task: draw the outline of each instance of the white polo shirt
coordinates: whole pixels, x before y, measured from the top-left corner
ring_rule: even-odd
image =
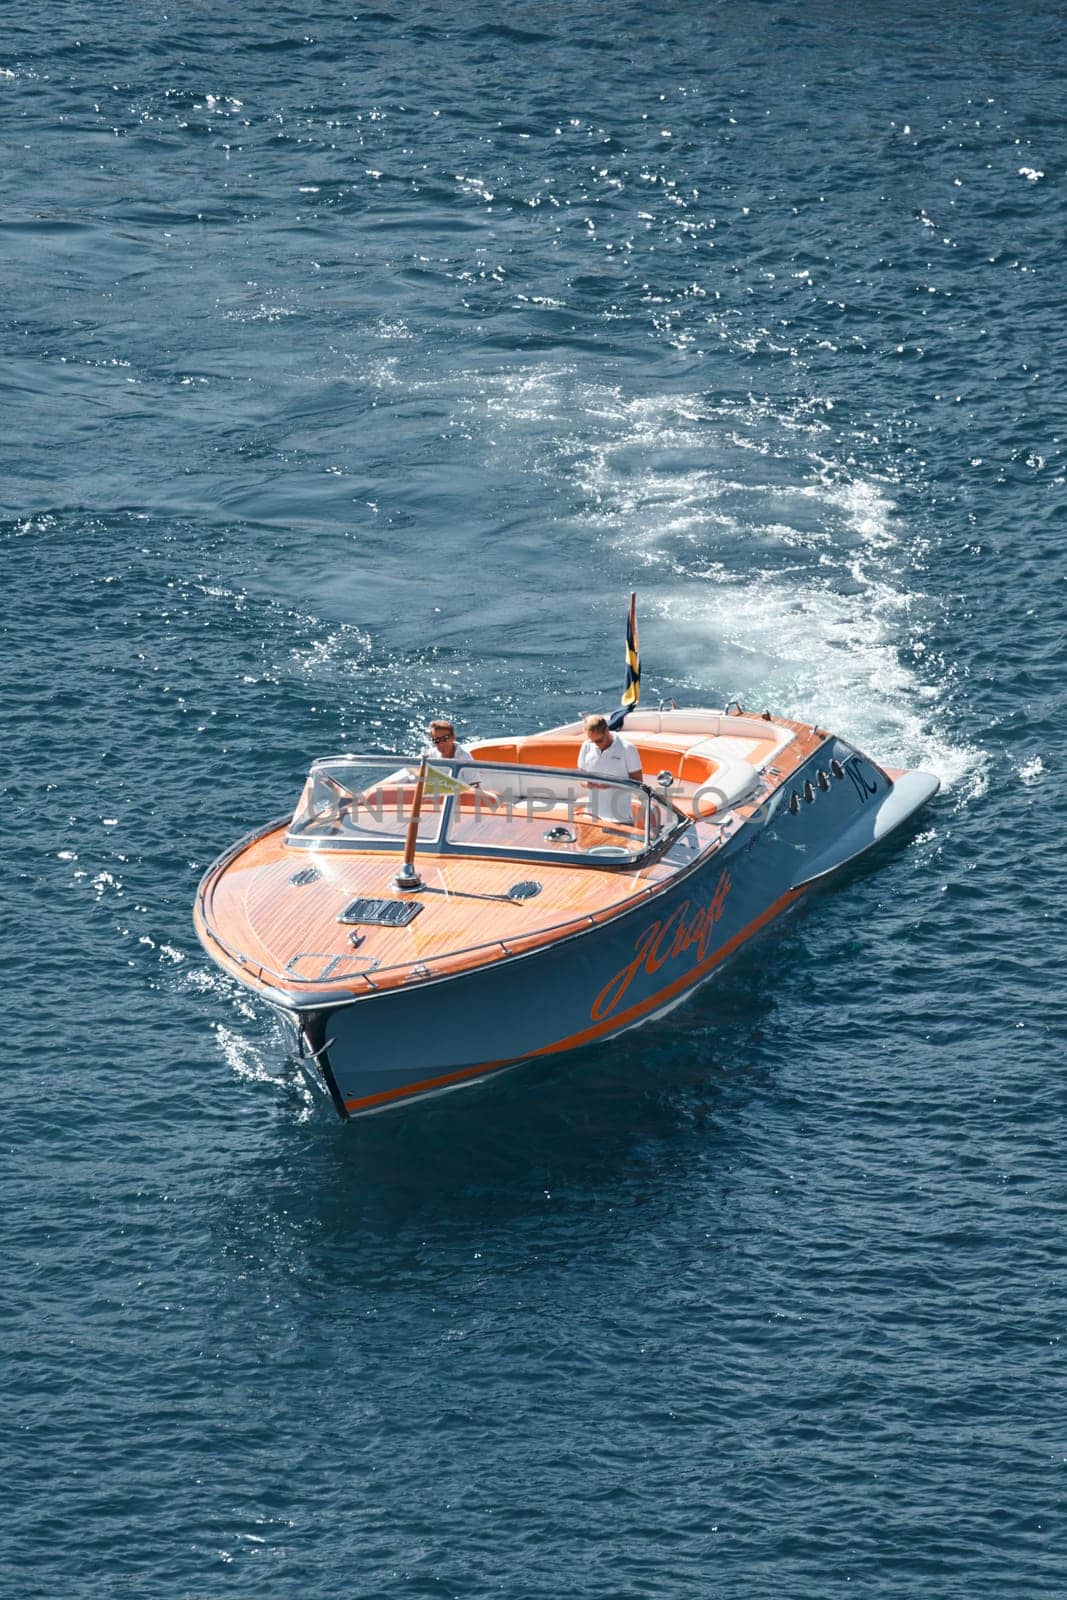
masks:
[[[641,771],[640,757],[633,746],[618,733],[613,733],[611,745],[602,749],[591,740],[586,740],[581,747],[578,760],[579,771],[625,780],[629,779],[631,771]]]
[[[613,733],[610,745],[603,750],[591,740],[586,740],[581,749],[578,762],[579,770],[586,774],[629,780],[631,770],[640,772],[641,759],[632,745],[617,733]],[[631,819],[631,797],[626,791],[603,788],[591,795],[595,813],[618,822],[628,823]]]
[[[463,784],[470,785],[472,781],[472,776],[470,769],[464,768],[450,770],[435,767],[431,761],[428,767],[428,771],[437,771],[445,778],[454,779]],[[459,761],[463,760],[470,761],[475,760],[468,749],[456,741],[453,757],[440,757],[444,760]]]

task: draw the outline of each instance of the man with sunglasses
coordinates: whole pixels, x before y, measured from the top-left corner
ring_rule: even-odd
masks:
[[[456,741],[454,725],[445,719],[432,719],[428,728],[428,739],[433,745],[437,754],[447,760],[473,760],[469,750]]]

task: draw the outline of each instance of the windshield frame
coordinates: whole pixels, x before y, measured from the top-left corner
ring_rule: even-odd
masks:
[[[546,767],[495,761],[479,763],[477,758],[450,760],[433,755],[426,769],[454,780],[483,766],[485,773],[513,773],[534,782],[539,776],[548,782],[572,777],[581,787],[621,791],[643,805],[644,835],[634,850],[618,856],[599,856],[591,851],[569,851],[529,848],[521,844],[481,845],[452,838],[453,819],[459,817],[456,798],[469,788],[425,797],[441,801],[436,832],[418,835],[417,851],[434,855],[518,860],[596,868],[601,871],[629,871],[664,852],[694,821],[678,809],[664,792],[644,783],[582,772],[577,768]],[[326,837],[294,830],[293,825],[300,808],[300,802],[285,831],[284,845],[300,850],[363,851],[402,855],[404,848],[404,833],[379,837],[352,832]],[[423,758],[389,753],[343,754],[318,758],[311,765],[300,801],[317,774],[338,785],[337,768],[367,769],[404,769],[406,782],[414,782]],[[662,808],[663,822],[655,838],[651,831],[653,806]]]

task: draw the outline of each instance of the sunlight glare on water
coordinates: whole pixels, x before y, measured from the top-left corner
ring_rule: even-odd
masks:
[[[622,1595],[973,1600],[1063,1595],[1062,1447],[1065,795],[1063,776],[1063,243],[1061,6],[747,6],[398,6],[33,8],[14,0],[0,42],[0,260],[6,880],[3,967],[10,998],[4,1094],[5,1515],[0,1586],[18,1600],[447,1595],[596,1600]],[[452,715],[462,737],[545,728],[618,700],[627,597],[638,591],[644,701],[769,708],[841,733],[881,761],[931,768],[944,790],[920,821],[748,945],[715,983],[647,1029],[421,1106],[344,1126],[302,1084],[284,1028],[201,952],[190,919],[200,875],[236,838],[292,810],[311,759],[346,750],[414,750],[429,715]]]

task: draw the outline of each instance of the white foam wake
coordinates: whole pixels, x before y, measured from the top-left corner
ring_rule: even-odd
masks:
[[[667,669],[697,697],[740,700],[833,728],[890,765],[924,765],[964,799],[986,785],[987,756],[945,732],[954,684],[952,669],[935,647],[940,604],[924,588],[925,537],[897,509],[903,484],[882,461],[867,467],[857,456],[853,441],[837,436],[829,404],[714,403],[694,396],[627,399],[598,389],[582,397],[582,426],[558,450],[585,502],[584,523],[625,557],[641,592],[646,641],[657,640],[658,662],[645,650],[646,672]]]

